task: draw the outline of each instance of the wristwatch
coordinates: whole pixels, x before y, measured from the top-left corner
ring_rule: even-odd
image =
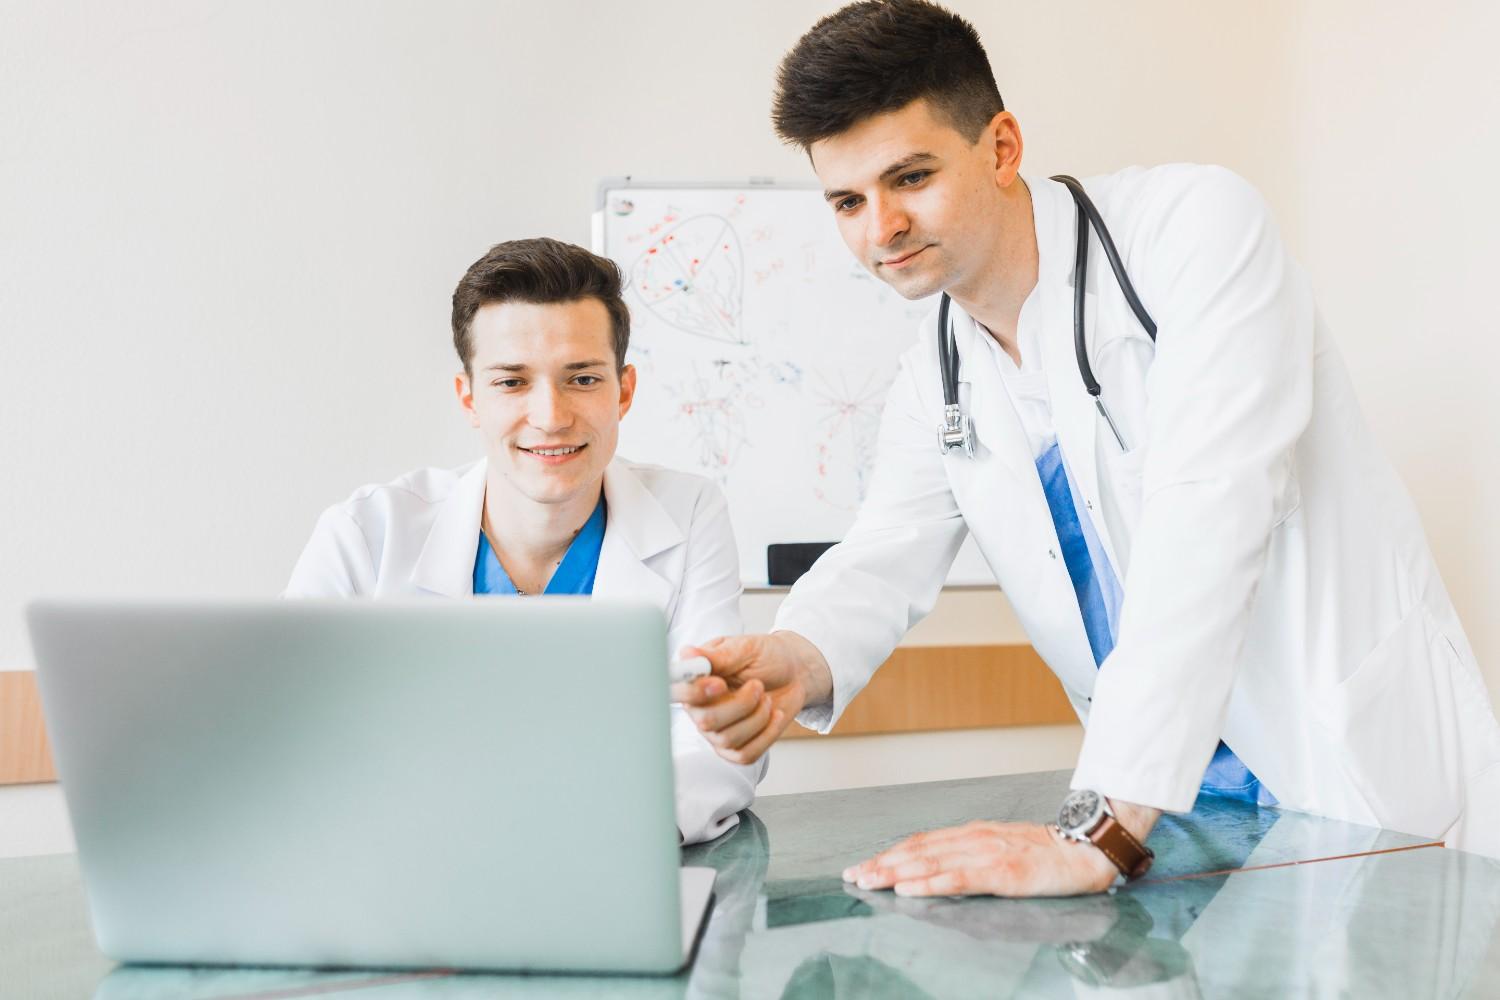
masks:
[[[1136,879],[1148,872],[1155,855],[1119,823],[1104,796],[1090,789],[1073,790],[1064,800],[1059,811],[1057,825],[1062,836],[1075,841],[1091,843],[1102,851],[1128,881]]]

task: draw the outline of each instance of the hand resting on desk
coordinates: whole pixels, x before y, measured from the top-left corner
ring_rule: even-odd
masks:
[[[900,896],[990,895],[1016,897],[1080,895],[1105,891],[1114,884],[1120,872],[1098,847],[1064,838],[1053,826],[1034,823],[979,821],[917,834],[842,872],[844,880],[866,890],[891,888]],[[1110,800],[1118,821],[1143,844],[1160,815],[1159,810],[1118,800]]]

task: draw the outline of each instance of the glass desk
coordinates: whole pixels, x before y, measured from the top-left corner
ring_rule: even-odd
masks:
[[[1500,997],[1500,863],[1389,832],[1221,800],[1203,799],[1191,815],[1164,818],[1149,840],[1159,859],[1148,879],[1107,895],[1057,900],[950,899],[910,900],[845,887],[841,869],[913,831],[979,818],[1049,821],[1065,791],[1068,771],[773,797],[761,799],[731,835],[684,851],[684,862],[718,869],[717,899],[692,967],[673,979],[115,966],[93,946],[77,864],[71,855],[0,861],[0,996],[8,998],[284,998],[356,995],[382,998],[559,997],[1156,997]]]

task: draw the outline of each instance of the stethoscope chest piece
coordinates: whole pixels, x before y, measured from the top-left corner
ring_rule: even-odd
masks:
[[[944,421],[938,429],[941,453],[946,454],[954,448],[962,448],[967,457],[973,458],[975,454],[976,442],[973,419],[963,414],[960,406],[956,404],[944,406]]]

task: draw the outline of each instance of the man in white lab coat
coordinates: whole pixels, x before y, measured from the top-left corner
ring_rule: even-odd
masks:
[[[453,380],[459,404],[484,441],[485,458],[458,469],[421,469],[384,484],[366,486],[323,512],[284,592],[287,597],[356,596],[590,594],[651,600],[667,617],[669,650],[740,630],[740,582],[736,548],[722,492],[707,479],[616,458],[619,422],[631,407],[637,372],[625,363],[630,321],[614,262],[549,238],[500,243],[469,268],[453,295],[452,334],[463,369]],[[766,763],[739,764],[720,758],[679,707],[673,707],[672,728],[678,827],[685,843],[712,839],[732,828],[751,800]]]
[[[1074,341],[1077,208],[1063,183],[1020,173],[1023,144],[1016,119],[1004,109],[978,35],[960,17],[920,0],[852,4],[820,21],[784,59],[773,116],[782,137],[807,151],[846,244],[870,271],[909,298],[948,293],[960,412],[973,420],[974,454],[938,446],[945,405],[936,315],[924,322],[888,396],[872,485],[851,531],[792,589],[770,635],[729,638],[705,646],[728,690],[679,692],[729,760],[754,761],[794,717],[826,732],[911,625],[931,609],[963,536],[972,533],[1038,651],[1056,673],[1086,726],[1085,743],[1057,825],[981,823],[917,836],[844,873],[862,886],[915,894],[1062,894],[1100,890],[1150,863],[1142,845],[1162,811],[1189,811],[1200,791],[1401,830],[1500,856],[1500,726],[1409,497],[1366,426],[1339,355],[1261,197],[1227,169],[1184,165],[1132,170],[1085,181],[1156,334],[1136,315],[1095,238],[1082,300],[1087,362],[1109,416],[1086,388]]]

